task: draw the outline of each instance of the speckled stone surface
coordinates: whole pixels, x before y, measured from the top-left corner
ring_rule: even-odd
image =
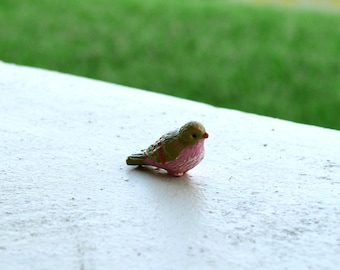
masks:
[[[339,269],[340,258],[340,132],[211,106],[199,103],[121,86],[59,73],[14,65],[0,62],[0,269],[244,269]],[[206,141],[206,157],[200,164],[183,177],[177,178],[152,169],[137,169],[125,165],[126,156],[146,147],[164,133],[180,126],[190,120],[198,120],[204,124],[210,136]]]

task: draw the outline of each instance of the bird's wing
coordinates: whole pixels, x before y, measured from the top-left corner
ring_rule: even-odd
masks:
[[[173,157],[174,156],[171,149],[173,148],[173,144],[175,140],[176,140],[178,136],[178,132],[177,131],[173,131],[166,134],[161,137],[153,144],[148,147],[145,151],[145,155],[157,162],[164,163],[167,161],[175,159],[176,157],[177,156]]]

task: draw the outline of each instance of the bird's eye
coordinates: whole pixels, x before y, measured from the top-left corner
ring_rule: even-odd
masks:
[[[194,138],[197,138],[197,135],[196,134],[192,134],[193,139]]]

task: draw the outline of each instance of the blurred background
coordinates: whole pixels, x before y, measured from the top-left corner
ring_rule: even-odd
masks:
[[[8,62],[60,71],[195,100],[219,106],[340,130],[340,1],[284,1],[178,0],[167,1],[161,0],[34,0],[0,0],[0,60]]]

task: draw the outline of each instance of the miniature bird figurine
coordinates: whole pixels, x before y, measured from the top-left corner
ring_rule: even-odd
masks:
[[[148,165],[164,169],[171,175],[176,176],[181,176],[189,170],[193,168],[201,162],[204,157],[205,150],[204,149],[204,140],[209,137],[204,126],[200,123],[196,121],[190,121],[179,129],[168,133],[162,136],[154,143],[140,153],[131,155],[126,160],[127,165]]]

